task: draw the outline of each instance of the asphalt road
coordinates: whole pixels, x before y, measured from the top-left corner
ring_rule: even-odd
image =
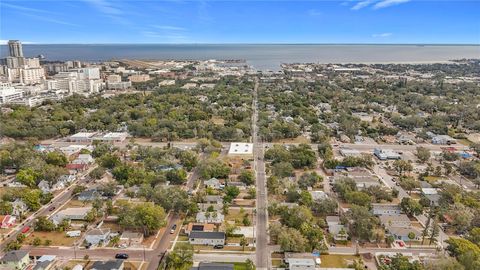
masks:
[[[254,145],[254,166],[256,173],[256,185],[257,189],[256,206],[256,224],[255,228],[256,234],[256,268],[260,270],[269,268],[270,254],[267,247],[268,243],[268,238],[267,225],[268,221],[267,204],[266,178],[265,175],[264,148],[262,143],[258,136],[258,127],[257,123],[258,117],[258,107],[257,100],[258,80],[255,85],[254,92],[253,110],[254,112],[252,118],[252,142]]]
[[[410,197],[410,196],[402,187],[398,186],[392,181],[392,177],[391,176],[387,174],[386,170],[377,165],[375,165],[373,169],[374,172],[379,176],[386,186],[390,187],[391,188],[396,188],[399,192],[398,198],[401,200],[402,199],[406,197]],[[445,248],[449,245],[443,241],[448,240],[449,236],[445,234],[440,226],[439,227],[439,235],[437,238],[437,243],[441,245],[444,249]],[[417,219],[424,227],[426,223],[428,218],[423,214],[421,215],[416,216]]]
[[[92,165],[89,169],[78,176],[76,181],[75,181],[66,189],[65,189],[59,194],[51,200],[51,202],[43,206],[38,210],[31,215],[15,228],[13,232],[8,235],[0,244],[0,251],[2,253],[8,242],[15,240],[18,234],[27,226],[32,227],[34,222],[38,217],[43,216],[48,216],[53,213],[48,209],[55,206],[56,210],[65,203],[72,198],[73,185],[78,184],[82,184],[86,183],[87,179],[82,179],[82,177],[87,175],[90,171],[97,167]]]

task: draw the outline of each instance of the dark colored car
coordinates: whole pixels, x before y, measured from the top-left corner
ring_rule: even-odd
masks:
[[[127,259],[129,258],[128,254],[122,253],[118,253],[120,254],[116,254],[115,257],[117,259]]]
[[[216,245],[212,248],[217,249],[223,249],[224,246],[222,245]]]
[[[49,210],[50,212],[56,209],[56,207],[54,206],[50,207]]]

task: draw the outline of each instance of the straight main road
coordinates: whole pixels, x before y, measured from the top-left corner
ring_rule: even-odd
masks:
[[[270,253],[267,248],[268,242],[268,234],[267,227],[268,223],[267,202],[266,177],[265,176],[264,149],[263,144],[258,137],[258,105],[257,101],[258,89],[258,79],[255,84],[254,91],[252,126],[252,140],[254,152],[254,166],[256,173],[256,185],[257,189],[256,202],[256,224],[255,228],[256,234],[256,268],[260,270],[268,269],[270,261]]]
[[[22,223],[18,224],[13,230],[13,232],[9,233],[6,238],[4,238],[0,244],[0,254],[4,250],[8,242],[15,241],[18,234],[21,233],[22,229],[26,227],[32,227],[36,219],[41,216],[47,216],[51,214],[51,212],[49,209],[53,207],[58,208],[64,204],[72,198],[73,194],[73,189],[74,185],[83,184],[87,182],[86,175],[92,170],[97,167],[96,165],[92,166],[86,171],[79,175],[75,181],[68,187],[51,200],[51,202],[43,206],[38,210],[25,219]]]

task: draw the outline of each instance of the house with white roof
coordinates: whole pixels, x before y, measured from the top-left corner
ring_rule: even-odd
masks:
[[[224,215],[221,213],[217,211],[213,211],[215,212],[198,212],[196,215],[196,222],[201,223],[213,223],[218,224],[223,223],[224,219]]]
[[[253,155],[253,145],[252,143],[232,142],[230,145],[229,151],[228,154],[230,155],[249,156]]]

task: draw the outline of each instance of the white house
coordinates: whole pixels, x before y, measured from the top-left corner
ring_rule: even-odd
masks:
[[[440,144],[445,145],[456,144],[456,139],[453,138],[447,135],[436,135],[432,137],[432,144]]]
[[[340,220],[338,216],[327,216],[326,219],[328,226],[328,230],[333,236],[335,240],[347,240],[348,236],[345,226],[342,224],[340,224]]]
[[[71,162],[74,164],[92,164],[94,161],[93,157],[89,154],[79,154],[77,158]]]
[[[225,233],[223,232],[210,232],[196,231],[192,231],[189,236],[189,243],[195,245],[208,245],[212,246],[219,245],[224,245],[225,243]]]
[[[108,242],[109,237],[110,233],[110,229],[92,229],[85,234],[85,240],[87,244],[94,246],[105,244]]]
[[[383,215],[379,216],[382,225],[386,227],[407,227],[411,226],[411,222],[407,215],[403,214],[399,214],[401,215]]]
[[[12,207],[13,209],[12,214],[15,216],[20,216],[25,214],[26,212],[27,214],[28,209],[27,205],[20,199],[16,199],[13,203],[12,201]]]
[[[399,205],[397,204],[386,204],[376,203],[372,203],[372,210],[373,214],[378,216],[383,215],[400,215],[401,213],[401,209]]]
[[[375,148],[374,150],[374,154],[378,159],[383,160],[397,160],[401,159],[401,155],[398,153],[390,149],[385,149]]]
[[[310,269],[314,270],[316,268],[316,264],[314,259],[310,258],[289,258],[285,260],[288,265],[288,269],[293,270],[310,270]]]

